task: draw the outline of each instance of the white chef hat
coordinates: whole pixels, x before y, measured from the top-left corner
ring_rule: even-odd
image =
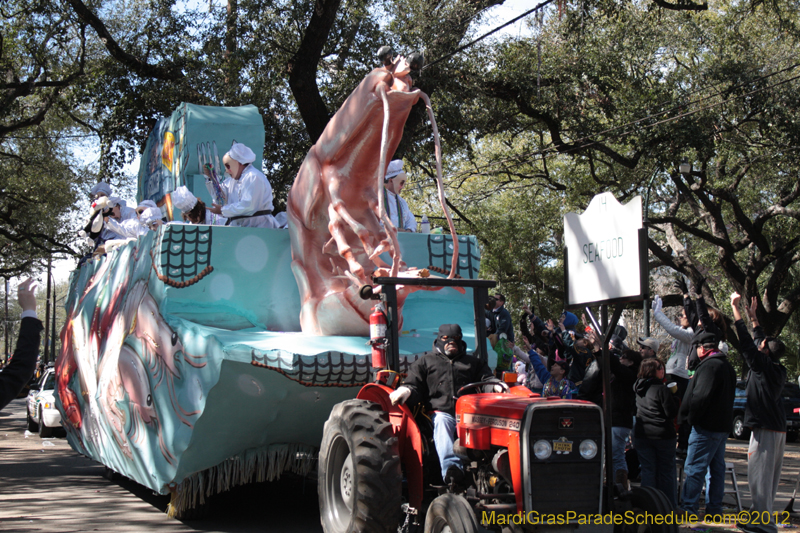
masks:
[[[118,206],[123,206],[125,205],[124,201],[120,198],[115,196],[109,196],[108,199],[108,206],[111,207]]]
[[[156,208],[158,207],[156,203],[152,200],[143,200],[143,201],[139,203],[138,207],[143,208],[147,208],[149,207]]]
[[[241,143],[234,143],[226,154],[230,158],[235,160],[242,164],[246,164],[254,162],[256,158],[255,153],[247,146]]]
[[[389,180],[394,178],[402,174],[405,178],[405,173],[403,170],[403,160],[394,160],[389,163],[385,176],[385,180]]]
[[[140,222],[146,225],[149,225],[157,221],[162,219],[162,214],[159,208],[148,207],[141,213],[140,218]]]
[[[111,186],[107,182],[101,181],[92,187],[90,192],[93,198],[97,196],[100,192],[106,196],[110,196],[112,192]]]
[[[186,186],[181,186],[171,193],[172,204],[181,211],[185,213],[194,208],[197,203],[197,198],[190,192]]]

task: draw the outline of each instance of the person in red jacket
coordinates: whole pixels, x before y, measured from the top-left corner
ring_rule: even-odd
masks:
[[[18,286],[18,301],[22,309],[20,331],[13,357],[8,365],[0,373],[0,409],[4,408],[8,403],[16,397],[35,372],[41,333],[43,326],[36,313],[35,284],[31,277]]]

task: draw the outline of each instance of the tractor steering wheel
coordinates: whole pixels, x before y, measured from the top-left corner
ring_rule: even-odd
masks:
[[[461,396],[465,391],[470,389],[482,387],[489,385],[500,385],[504,388],[503,392],[506,393],[510,392],[510,388],[505,382],[498,380],[492,380],[494,381],[479,382],[475,382],[465,385],[458,390],[455,396],[457,398]]]

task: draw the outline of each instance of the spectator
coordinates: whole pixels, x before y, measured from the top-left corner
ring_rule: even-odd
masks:
[[[514,334],[513,325],[510,313],[504,306],[506,301],[504,295],[498,293],[494,295],[497,301],[493,311],[497,327],[497,335],[504,334],[509,341],[514,342]]]
[[[497,355],[497,359],[494,374],[498,379],[502,379],[503,372],[514,371],[511,364],[514,356],[514,343],[503,337],[495,334],[490,337],[490,342],[492,342],[492,348]]]
[[[524,335],[527,331],[529,337],[529,341],[533,342],[532,338],[541,338],[542,333],[546,330],[546,325],[540,318],[535,315],[529,306],[526,303],[523,307],[523,318],[522,322],[526,322],[529,321],[533,328],[533,333],[530,333],[526,323],[522,329]]]
[[[255,153],[248,147],[241,143],[234,143],[229,150],[223,157],[223,163],[229,176],[221,186],[226,191],[227,203],[223,206],[213,204],[209,210],[216,215],[221,215],[227,218],[226,225],[249,227],[276,228],[280,226],[273,215],[273,192],[270,183],[261,171],[252,166],[256,158]]]
[[[664,385],[665,367],[658,359],[651,357],[643,360],[635,383],[636,405],[636,416],[634,434],[634,443],[641,466],[641,485],[657,488],[665,494],[671,503],[673,508],[677,508],[677,490],[675,461],[676,451],[676,433],[673,420],[678,410],[678,398]]]
[[[622,325],[616,325],[614,334],[611,337],[609,345],[609,350],[618,357],[621,357],[622,353],[629,348],[625,342],[627,335],[627,331]]]
[[[640,354],[632,350],[628,350],[619,358],[612,352],[609,360],[611,375],[610,395],[612,434],[612,459],[615,483],[622,484],[625,489],[629,489],[627,464],[625,456],[625,449],[633,427],[633,416],[635,408],[635,398],[633,389],[641,360]],[[600,368],[602,368],[602,346],[593,329],[586,333],[593,350],[594,360],[587,371],[583,385],[579,390],[578,398],[590,401],[602,406],[602,385]],[[614,335],[620,340],[628,333],[618,325]],[[611,350],[612,343],[608,343]]]
[[[694,334],[685,308],[679,316],[679,325],[674,324],[662,311],[662,299],[657,295],[652,302],[653,317],[669,335],[675,339],[672,350],[666,366],[666,382],[675,382],[678,386],[677,397],[682,399],[689,381],[689,375],[687,369],[687,358],[692,347],[691,343]]]
[[[485,308],[485,312],[487,331],[487,335],[492,335],[497,333],[497,328],[496,319],[493,311],[495,307],[497,302],[494,296],[489,295]]]
[[[458,324],[442,324],[439,329],[432,351],[427,352],[410,366],[408,374],[402,385],[390,394],[391,404],[404,403],[414,394],[413,402],[422,402],[429,405],[434,411],[433,419],[435,447],[440,460],[442,478],[447,483],[459,483],[464,478],[462,462],[453,451],[456,427],[455,416],[455,395],[460,388],[470,383],[493,380],[492,373],[487,364],[479,359],[466,353],[466,345],[462,340],[462,330]]]
[[[571,399],[575,388],[574,384],[566,377],[569,370],[569,365],[565,359],[552,356],[547,359],[547,367],[543,364],[537,352],[531,350],[528,352],[529,360],[538,379],[543,383],[542,396],[545,397],[557,396],[563,399]]]
[[[695,332],[701,329],[713,334],[719,345],[726,340],[726,333],[727,327],[724,316],[720,311],[712,307],[708,307],[702,294],[702,288],[706,279],[701,277],[694,285],[692,290],[683,294],[684,310],[691,323],[695,324]],[[699,363],[699,359],[696,351],[693,347],[689,352],[687,359],[687,368],[690,377]],[[675,284],[683,290],[688,291],[686,284],[682,278]],[[694,307],[691,304],[691,296],[695,296]]]
[[[384,187],[384,197],[387,215],[394,226],[401,232],[416,232],[416,221],[414,216],[411,212],[406,201],[399,196],[407,179],[406,173],[403,170],[403,164],[402,160],[394,160],[389,163],[385,176]]]
[[[215,213],[208,209],[203,201],[193,195],[186,186],[181,186],[171,193],[173,205],[180,210],[185,221],[194,224],[217,225],[226,225],[227,219],[224,217]]]
[[[529,370],[525,384],[532,392],[542,394],[544,385],[536,373],[531,363],[532,353],[536,353],[543,367],[547,364],[548,356],[545,345],[541,343],[533,345],[528,341],[527,337],[523,336],[522,341],[523,349],[519,349],[519,346],[515,347],[515,354],[519,360],[526,362],[529,367]]]
[[[646,338],[639,337],[637,342],[640,347],[640,353],[642,360],[653,358],[657,358],[657,354],[660,346],[660,342],[656,338],[650,337],[644,337]]]
[[[783,404],[782,393],[787,377],[787,370],[779,361],[785,350],[783,342],[777,339],[765,337],[756,315],[757,299],[753,296],[750,307],[745,306],[753,328],[753,339],[750,335],[739,311],[740,295],[735,292],[731,295],[731,303],[742,356],[750,369],[746,390],[747,398],[744,425],[752,429],[748,451],[748,480],[752,502],[750,509],[752,515],[768,516],[768,520],[762,520],[757,524],[739,524],[739,529],[748,532],[761,532],[776,533],[777,527],[772,512],[779,482],[786,439],[786,418]]]
[[[40,341],[40,334],[43,329],[42,322],[37,318],[35,292],[35,282],[31,277],[18,286],[18,301],[22,310],[20,331],[15,350],[11,360],[0,374],[0,409],[4,408],[8,403],[16,397],[35,372]]]
[[[707,497],[706,515],[713,515],[722,513],[722,499],[724,492],[725,454],[726,441],[732,424],[736,373],[726,357],[718,348],[719,342],[714,332],[700,329],[693,338],[692,345],[696,351],[698,362],[694,376],[690,381],[679,412],[679,422],[686,421],[692,426],[684,469],[685,478],[681,508],[687,513],[697,514],[699,509],[699,495],[704,483],[706,471],[710,468],[710,479]]]

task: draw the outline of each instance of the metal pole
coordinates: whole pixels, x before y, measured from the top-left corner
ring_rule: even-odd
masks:
[[[7,362],[8,355],[10,354],[9,343],[9,332],[8,309],[8,295],[9,287],[8,278],[5,278],[5,313],[4,324],[5,346],[5,350],[3,356],[4,362]]]
[[[611,334],[608,323],[608,308],[606,304],[600,306],[601,318],[601,338],[603,343],[602,350],[603,357],[602,364],[603,402],[605,445],[605,460],[607,496],[606,503],[607,505],[606,512],[613,511],[614,487],[615,478],[613,469],[612,442],[612,429],[610,395],[610,352],[608,346],[610,340]]]
[[[57,315],[56,306],[56,287],[55,280],[53,280],[52,310],[52,323],[51,346],[51,351],[53,362],[56,358],[56,313]]]
[[[44,325],[44,350],[43,363],[46,365],[49,359],[49,347],[48,338],[49,330],[48,325],[50,322],[50,310],[51,282],[51,273],[52,257],[48,258],[47,279],[46,309]]]
[[[649,181],[646,194],[643,224],[645,231],[649,230],[648,223],[649,225],[649,206],[651,186],[656,176],[660,169],[657,166]],[[643,309],[644,337],[650,337],[650,305],[648,299],[643,299]],[[649,261],[646,261],[647,267],[646,266],[647,274],[646,278],[648,281],[648,287],[649,285]],[[646,248],[645,250],[644,254],[647,254]]]

